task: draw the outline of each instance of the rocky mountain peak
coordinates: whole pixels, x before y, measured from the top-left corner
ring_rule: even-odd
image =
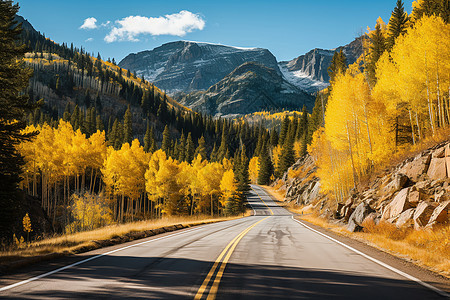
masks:
[[[239,66],[219,82],[213,85],[206,91],[200,91],[191,93],[183,96],[179,101],[184,105],[201,112],[219,116],[232,116],[246,114],[266,110],[291,109],[299,109],[305,104],[310,110],[313,105],[314,99],[309,95],[288,82],[275,70],[255,62],[246,62]]]
[[[120,62],[119,66],[136,72],[138,76],[142,76],[146,79],[153,82],[158,86],[170,93],[180,92],[189,92],[199,90],[205,90],[222,79],[237,67],[246,62],[255,61],[273,69],[280,74],[276,59],[267,49],[257,48],[242,48],[209,43],[186,41],[177,41],[165,44],[152,50],[145,51],[129,55]]]

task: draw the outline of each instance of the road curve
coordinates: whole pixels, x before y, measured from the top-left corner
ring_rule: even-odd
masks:
[[[75,264],[52,273],[42,274],[38,277],[25,278],[26,274],[12,278],[0,278],[0,298],[15,299],[111,299],[118,298],[147,299],[357,299],[445,299],[445,297],[323,236],[296,222],[288,211],[276,204],[262,188],[254,185],[248,199],[254,211],[254,216],[196,227],[163,236],[150,238],[113,248],[107,248],[85,255]]]

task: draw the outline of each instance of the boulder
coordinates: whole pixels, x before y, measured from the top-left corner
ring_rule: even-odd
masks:
[[[400,190],[406,186],[409,181],[409,177],[401,173],[396,173],[394,177],[394,186],[396,191]]]
[[[408,201],[412,206],[416,207],[418,204],[420,202],[424,200],[425,200],[426,196],[427,195],[418,190],[414,189],[412,189],[409,193],[408,197]]]
[[[352,205],[348,206],[347,205],[343,207],[341,211],[341,216],[345,219],[343,220],[347,221],[351,218],[350,217],[354,210],[351,206]]]
[[[395,224],[398,227],[408,227],[413,226],[413,218],[415,210],[414,208],[409,208],[411,209],[408,209],[402,213],[400,215],[397,220]]]
[[[440,148],[439,148],[435,150],[432,154],[432,157],[435,158],[441,158],[445,157],[446,148],[445,146]]]
[[[423,227],[427,225],[429,221],[431,216],[433,213],[435,209],[436,208],[429,203],[424,201],[420,203],[419,204],[414,213],[413,219],[414,221],[414,225],[415,229],[418,229]]]
[[[448,175],[450,175],[450,144],[447,144],[445,148],[445,157],[447,172]]]
[[[433,180],[442,180],[447,178],[446,158],[433,158],[430,163],[430,165],[427,172],[428,177]]]
[[[349,219],[349,223],[347,227],[348,230],[353,232],[356,230],[360,230],[362,227],[363,220],[371,213],[375,211],[365,202],[361,202],[356,208],[354,212],[351,215]]]
[[[447,202],[442,203],[436,208],[434,210],[428,222],[428,226],[429,225],[437,223],[445,223],[449,221],[449,219],[450,201],[445,201]]]
[[[404,165],[399,171],[399,173],[405,174],[407,176],[412,180],[416,182],[417,182],[420,176],[428,171],[429,166],[431,158],[431,154],[428,154],[417,158],[413,161]]]
[[[351,232],[358,232],[362,231],[363,227],[357,224],[354,220],[350,220],[347,226],[347,230]]]
[[[408,195],[411,188],[405,188],[400,191],[395,197],[385,208],[383,212],[382,219],[384,220],[388,220],[396,217],[406,210],[412,207],[412,206],[408,201]]]

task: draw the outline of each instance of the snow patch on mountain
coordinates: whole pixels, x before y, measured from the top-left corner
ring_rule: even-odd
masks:
[[[280,62],[278,65],[281,72],[286,80],[293,85],[311,94],[324,89],[328,87],[329,83],[324,82],[315,80],[310,76],[301,70],[293,71],[289,71],[287,64],[287,62]]]

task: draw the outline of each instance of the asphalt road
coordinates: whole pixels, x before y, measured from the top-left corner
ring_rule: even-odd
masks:
[[[0,278],[0,298],[17,299],[104,299],[121,298],[144,299],[334,299],[445,299],[446,297],[403,276],[302,225],[293,219],[290,213],[273,202],[263,189],[254,185],[254,190],[248,197],[256,215],[240,219],[196,227],[169,234],[86,254],[72,265],[51,274],[40,274],[40,278],[25,274],[9,278]]]

